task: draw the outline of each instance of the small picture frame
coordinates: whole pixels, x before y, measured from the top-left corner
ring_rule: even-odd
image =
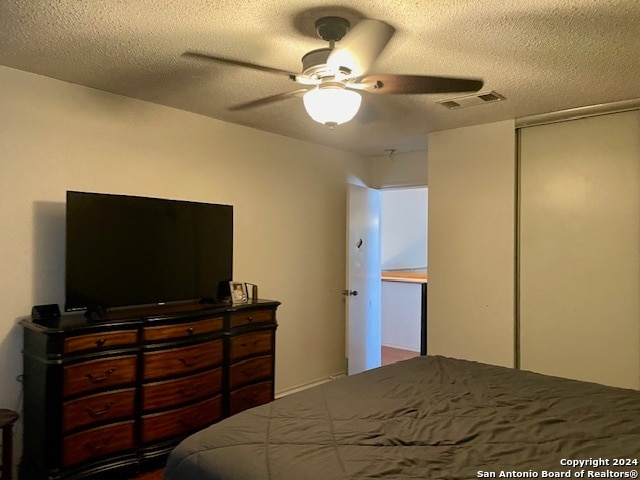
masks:
[[[236,282],[233,281],[229,282],[231,295],[232,303],[237,304],[248,303],[248,294],[246,284],[242,282]]]

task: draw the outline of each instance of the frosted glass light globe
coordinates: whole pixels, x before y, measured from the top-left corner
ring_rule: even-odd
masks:
[[[307,112],[315,121],[330,126],[340,125],[354,118],[359,109],[361,102],[361,95],[357,92],[341,87],[332,87],[322,87],[313,89],[304,94],[303,99],[304,105]]]

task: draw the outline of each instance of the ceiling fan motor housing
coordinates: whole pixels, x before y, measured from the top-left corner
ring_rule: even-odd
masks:
[[[328,66],[327,61],[332,49],[330,48],[323,48],[310,51],[302,57],[302,74],[314,79],[321,80],[329,77],[333,78],[340,74],[345,75],[349,75],[351,72],[347,67],[339,67],[339,71],[335,71],[334,68]]]
[[[333,76],[334,72],[327,67],[327,59],[331,51],[330,47],[314,50],[309,52],[302,57],[302,73],[307,76],[314,78],[321,79],[327,76]]]

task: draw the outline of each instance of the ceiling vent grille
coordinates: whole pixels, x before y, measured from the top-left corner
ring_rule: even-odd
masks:
[[[485,92],[480,92],[470,95],[441,100],[436,102],[449,109],[454,109],[467,107],[486,104],[505,100],[505,97],[494,91],[483,91]]]

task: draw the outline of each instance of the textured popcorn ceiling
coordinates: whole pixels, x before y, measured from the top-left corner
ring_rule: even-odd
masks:
[[[371,155],[382,155],[387,148],[402,152],[425,148],[427,132],[596,104],[640,98],[640,0],[377,0],[348,0],[332,3],[316,0],[232,1],[210,0],[0,0],[0,64],[62,80],[189,111],[283,135]],[[433,102],[458,95],[364,95],[362,109],[354,121],[331,130],[309,119],[299,97],[241,112],[228,111],[228,106],[299,88],[293,81],[268,73],[189,60],[179,57],[184,50],[195,50],[299,72],[301,58],[307,51],[327,45],[315,35],[314,22],[319,16],[341,14],[354,23],[361,17],[383,20],[395,27],[397,31],[371,72],[480,77],[485,80],[485,90],[497,90],[507,101],[451,111]]]

